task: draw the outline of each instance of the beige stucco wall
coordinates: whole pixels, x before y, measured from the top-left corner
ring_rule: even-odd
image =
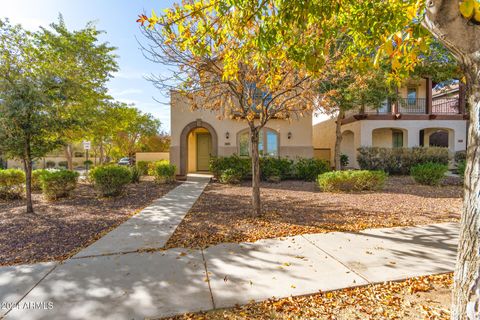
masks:
[[[413,80],[409,80],[404,83],[398,90],[399,97],[406,98],[407,96],[408,89],[410,86],[418,88],[417,89],[417,98],[424,99],[426,98],[426,81],[428,80],[421,78],[423,79]]]
[[[191,110],[187,100],[176,93],[172,91],[171,96],[171,138],[170,161],[179,168],[180,166],[180,139],[182,131],[187,125],[200,119],[202,121],[209,124],[215,129],[218,139],[218,156],[226,156],[238,153],[237,138],[237,133],[248,128],[247,124],[243,121],[224,119],[218,119],[217,114],[207,110]],[[279,135],[279,156],[294,159],[298,157],[313,157],[312,132],[312,119],[311,114],[288,121],[284,120],[270,120],[266,127],[277,131]],[[292,133],[291,139],[288,139],[288,132]],[[230,138],[225,137],[228,131]],[[189,156],[193,152],[188,152]]]
[[[327,149],[329,153],[329,160],[332,166],[334,162],[334,155],[336,135],[336,121],[331,116],[322,114],[318,114],[313,116],[313,131],[312,129],[313,136],[312,140],[314,149],[317,154],[325,153]]]

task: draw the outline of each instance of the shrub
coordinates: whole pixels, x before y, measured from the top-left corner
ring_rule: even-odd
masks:
[[[347,167],[349,163],[349,159],[348,155],[344,154],[341,154],[340,159],[340,163],[342,168],[343,168]]]
[[[41,175],[48,173],[50,171],[43,169],[32,170],[32,179],[31,183],[32,187],[32,190],[36,191],[40,191],[41,189],[41,181],[40,179]]]
[[[464,179],[465,172],[466,168],[466,161],[464,160],[457,163],[457,171],[461,178]]]
[[[66,161],[59,161],[58,164],[59,167],[63,168],[67,168],[68,166],[68,162]]]
[[[49,160],[45,162],[47,163],[45,164],[47,169],[51,168],[55,168],[55,161]]]
[[[93,161],[89,160],[85,160],[83,163],[84,166],[87,167],[91,167],[93,165]]]
[[[139,170],[142,176],[148,174],[149,168],[149,164],[152,162],[146,161],[138,161],[137,163],[136,161],[136,166]]]
[[[439,147],[430,147],[426,148],[422,147],[406,148],[390,148],[368,147],[363,147],[358,149],[358,156],[357,158],[360,168],[364,170],[382,170],[390,174],[401,174],[406,175],[410,173],[410,169],[416,165],[429,162],[447,165],[448,163],[448,149]]]
[[[306,181],[313,181],[321,174],[329,171],[329,167],[328,163],[324,160],[317,159],[311,158],[306,158],[304,159],[300,159],[296,162],[294,166],[295,176],[298,179]]]
[[[264,180],[272,180],[276,181],[283,180],[288,178],[292,176],[293,161],[285,158],[266,157],[260,159],[260,166],[261,178]]]
[[[162,184],[165,183],[170,183],[175,181],[175,176],[176,168],[173,164],[172,166],[168,161],[158,161],[160,162],[155,162],[154,168],[154,172],[155,182]]]
[[[89,176],[95,187],[100,194],[105,197],[116,196],[120,195],[124,189],[125,185],[127,185],[131,180],[131,173],[128,167],[121,166],[115,165],[108,165],[106,166],[99,166],[92,169]]]
[[[251,173],[251,158],[242,158],[237,155],[233,155],[228,157],[213,157],[210,161],[209,167],[215,178],[220,179],[221,174],[227,169],[231,169],[235,171],[235,176],[241,176],[241,180],[246,179]]]
[[[466,152],[464,149],[463,151],[459,151],[455,152],[454,159],[456,163],[459,163],[463,161],[466,161]]]
[[[140,181],[141,176],[143,175],[140,169],[136,166],[134,166],[130,167],[131,182],[134,183],[139,183]]]
[[[346,170],[344,171],[335,171],[324,173],[318,176],[317,183],[321,190],[326,192],[345,191],[379,190],[383,187],[387,174],[382,171],[354,170]]]
[[[0,198],[9,200],[14,199],[21,198],[24,189],[25,179],[25,174],[22,170],[16,169],[7,169],[5,170],[0,170]]]
[[[415,166],[411,168],[411,175],[416,182],[421,184],[428,185],[438,185],[443,178],[445,174],[448,170],[448,165],[430,162],[421,164]]]
[[[242,179],[241,173],[237,170],[233,169],[225,169],[221,174],[219,178],[220,183],[236,184],[240,183],[240,182]]]
[[[77,184],[77,180],[79,176],[78,172],[67,170],[59,170],[57,171],[46,171],[39,176],[42,192],[48,200],[55,200],[59,198],[69,196],[70,192],[75,189]]]

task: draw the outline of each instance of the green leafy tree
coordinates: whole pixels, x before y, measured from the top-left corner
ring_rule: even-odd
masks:
[[[60,133],[70,124],[61,117],[61,106],[53,102],[60,91],[60,82],[53,65],[62,61],[43,60],[42,51],[47,49],[41,46],[38,34],[33,34],[24,30],[19,26],[13,26],[6,20],[0,20],[0,152],[10,158],[17,158],[22,160],[26,175],[26,204],[28,213],[34,213],[31,196],[32,164],[35,159],[45,156],[49,152],[59,147],[63,142]]]

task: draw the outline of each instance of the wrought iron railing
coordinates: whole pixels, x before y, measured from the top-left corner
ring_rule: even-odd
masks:
[[[410,98],[399,98],[397,99],[398,109],[398,113],[405,114],[425,114],[427,113],[426,104],[426,99],[422,98],[418,98],[414,99]]]
[[[459,114],[460,112],[460,107],[459,109],[460,104],[459,99],[458,97],[454,98],[434,98],[432,102],[432,114]]]

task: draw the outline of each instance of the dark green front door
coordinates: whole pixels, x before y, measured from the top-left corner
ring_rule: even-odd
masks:
[[[211,137],[210,133],[198,133],[197,136],[197,171],[207,171],[209,170],[209,166],[211,150]]]

